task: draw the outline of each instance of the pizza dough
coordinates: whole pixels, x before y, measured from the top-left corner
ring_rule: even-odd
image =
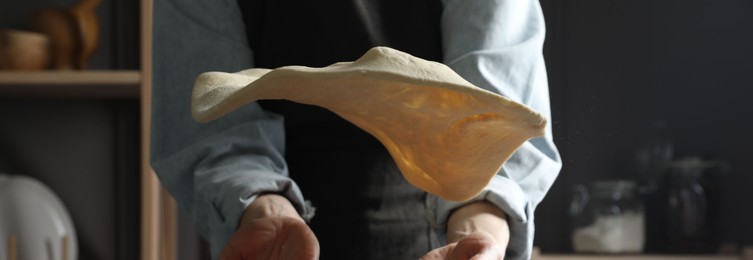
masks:
[[[343,62],[320,68],[289,66],[274,69],[251,69],[234,73],[212,72],[203,73],[196,79],[192,100],[192,114],[198,122],[207,122],[222,116],[248,103],[264,99],[284,99],[299,103],[319,106],[330,110],[376,137],[388,150],[406,179],[414,186],[448,200],[463,201],[472,198],[482,190],[516,149],[528,139],[545,134],[546,118],[539,113],[499,95],[474,86],[443,64],[424,60],[387,47],[374,47],[355,62]]]

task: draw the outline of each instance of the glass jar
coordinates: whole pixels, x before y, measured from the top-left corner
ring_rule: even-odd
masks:
[[[575,252],[600,253],[639,253],[643,250],[645,239],[645,226],[644,207],[640,199],[637,195],[637,186],[635,182],[622,180],[614,181],[600,181],[585,185],[576,185],[573,190],[573,197],[571,202],[570,213],[573,225],[572,241]]]
[[[719,195],[712,193],[719,184],[715,184],[716,177],[724,166],[722,162],[701,159],[700,157],[685,157],[673,161],[668,167],[664,183],[665,201],[665,211],[666,217],[664,225],[666,241],[663,243],[669,253],[711,253],[718,248],[718,239],[710,220],[720,218],[716,215],[719,211],[715,198]]]

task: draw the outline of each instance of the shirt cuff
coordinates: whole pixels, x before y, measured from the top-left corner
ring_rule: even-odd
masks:
[[[533,217],[533,209],[526,197],[520,186],[512,180],[502,175],[495,175],[485,189],[472,199],[462,202],[454,202],[445,200],[428,193],[426,204],[427,217],[438,238],[440,244],[446,244],[446,230],[449,217],[453,210],[477,201],[486,201],[493,204],[503,210],[508,216],[508,223],[510,231],[510,240],[507,247],[506,255],[506,259],[530,259],[534,232]]]
[[[210,227],[210,233],[208,239],[213,258],[216,260],[226,244],[236,231],[239,222],[245,210],[260,194],[267,193],[273,193],[278,194],[287,198],[295,208],[301,217],[307,222],[313,217],[315,209],[311,206],[310,201],[305,201],[298,186],[289,177],[272,172],[258,173],[254,173],[254,180],[247,182],[238,182],[227,190],[220,192],[220,201],[223,201],[219,208],[214,209],[218,211],[212,216],[225,216],[225,221],[210,221],[210,224],[220,224],[220,226]],[[234,225],[222,225],[222,223],[237,223]]]

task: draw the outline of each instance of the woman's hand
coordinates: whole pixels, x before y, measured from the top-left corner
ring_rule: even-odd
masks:
[[[469,204],[454,211],[449,218],[447,230],[448,244],[444,246],[431,251],[421,258],[423,260],[460,260],[503,259],[505,255],[505,251],[509,240],[509,229],[507,222],[506,214],[501,210],[492,204],[484,201]]]
[[[269,194],[260,196],[246,209],[238,229],[222,251],[220,259],[225,260],[248,259],[306,259],[319,259],[319,244],[313,232],[298,214],[287,199],[278,195]]]
[[[467,260],[471,259],[476,260],[500,260],[504,258],[505,253],[505,249],[500,246],[499,243],[490,233],[482,231],[478,231],[469,234],[458,241],[433,250],[420,259],[425,260]]]

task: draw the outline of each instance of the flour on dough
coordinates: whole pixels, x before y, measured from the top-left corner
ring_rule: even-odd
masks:
[[[289,66],[273,69],[250,69],[235,73],[209,72],[201,74],[196,80],[192,100],[192,114],[197,121],[206,122],[222,116],[248,103],[265,99],[284,99],[299,103],[324,107],[373,135],[388,149],[406,179],[414,186],[448,200],[457,201],[468,200],[481,192],[517,148],[531,138],[544,135],[546,121],[545,117],[523,105],[475,86],[465,80],[444,64],[421,59],[387,47],[374,47],[354,62],[343,62],[320,68]]]

